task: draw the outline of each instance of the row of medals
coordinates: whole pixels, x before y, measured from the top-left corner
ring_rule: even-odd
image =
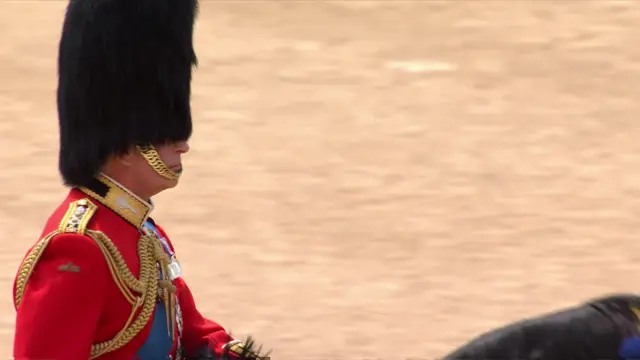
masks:
[[[172,282],[182,275],[181,267],[174,254],[170,254],[168,245],[161,239],[160,239],[156,232],[150,229],[145,229],[146,234],[151,236],[156,241],[160,242],[163,249],[170,257],[170,261],[167,267],[166,272],[169,278]],[[181,336],[183,329],[182,315],[177,294],[174,293],[170,296],[174,296],[175,315],[177,327],[177,347],[175,359],[171,358],[169,360],[183,360],[183,350],[181,342]],[[162,276],[160,266],[162,265],[157,261],[158,277],[160,280]],[[158,297],[157,302],[163,301],[162,297]],[[172,332],[176,330],[173,328]],[[169,309],[165,310],[169,312]]]

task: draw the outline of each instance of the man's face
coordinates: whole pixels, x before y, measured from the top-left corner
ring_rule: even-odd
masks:
[[[135,176],[140,183],[146,188],[156,193],[169,188],[175,187],[179,180],[167,179],[156,172],[149,164],[139,151],[135,151],[131,159],[132,163],[131,169],[135,172]],[[179,174],[182,172],[182,161],[181,156],[190,150],[187,141],[181,141],[179,142],[156,146],[155,149],[163,163],[172,171]]]

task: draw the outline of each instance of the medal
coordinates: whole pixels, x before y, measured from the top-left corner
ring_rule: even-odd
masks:
[[[167,267],[168,269],[169,274],[170,278],[172,281],[182,276],[182,272],[181,267],[179,263],[175,257],[173,257]]]

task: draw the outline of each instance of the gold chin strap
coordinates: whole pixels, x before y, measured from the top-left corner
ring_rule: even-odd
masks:
[[[167,167],[160,157],[156,150],[154,146],[150,145],[148,146],[139,146],[137,147],[140,152],[147,162],[156,173],[165,178],[171,180],[179,180],[180,174],[173,171]]]

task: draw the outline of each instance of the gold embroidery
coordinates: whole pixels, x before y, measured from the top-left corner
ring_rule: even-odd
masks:
[[[85,187],[79,187],[81,191],[98,201],[119,215],[137,228],[140,229],[150,214],[154,207],[118,183],[113,179],[104,174],[100,174],[97,179],[109,188],[107,194],[103,197],[89,189]]]
[[[123,294],[129,301],[133,300],[133,306],[129,319],[120,332],[112,339],[92,346],[92,360],[106,353],[114,351],[126,345],[143,329],[150,319],[156,304],[158,285],[156,263],[157,259],[155,255],[157,249],[160,245],[156,239],[143,235],[138,242],[138,250],[140,261],[140,280],[134,277],[115,245],[103,233],[96,231],[90,231],[88,235],[92,237],[100,246],[103,251],[107,253],[106,257],[109,258],[108,265],[116,283]],[[140,296],[133,296],[132,291],[139,292]],[[142,308],[137,317],[134,316],[140,308]]]
[[[169,169],[166,165],[162,160],[156,150],[154,146],[138,146],[139,151],[153,170],[158,174],[163,177],[170,180],[178,180],[181,174]]]
[[[80,272],[80,268],[76,265],[75,265],[71,262],[67,263],[58,267],[58,270],[62,272]]]
[[[71,203],[59,226],[58,230],[49,233],[36,244],[27,255],[19,268],[16,283],[16,310],[20,303],[28,281],[37,263],[52,239],[55,235],[66,232],[69,233],[82,233],[86,232],[86,227],[89,221],[95,212],[97,208],[93,203],[85,199],[82,199]]]
[[[139,280],[133,275],[115,244],[102,232],[88,229],[88,224],[98,208],[90,199],[81,199],[70,204],[57,230],[47,235],[37,243],[27,255],[18,272],[15,291],[15,305],[17,310],[21,303],[28,281],[41,257],[53,238],[58,234],[69,233],[83,234],[92,239],[101,251],[114,281],[125,298],[132,306],[129,318],[120,331],[110,340],[93,345],[90,360],[116,350],[126,345],[141,331],[151,318],[158,298],[164,298],[171,310],[168,315],[172,317],[171,325],[175,326],[175,317],[173,311],[175,287],[168,281],[166,269],[170,260],[164,251],[158,238],[149,232],[142,234],[138,242],[138,253],[140,269]],[[106,175],[100,175],[98,179],[108,187],[108,193],[103,197],[86,188],[79,189],[106,206],[140,229],[153,209],[152,205],[144,201]],[[71,262],[58,267],[59,271],[79,272],[80,268]],[[158,280],[157,267],[159,261],[163,278]]]
[[[22,300],[22,297],[26,288],[27,283],[34,270],[37,263],[52,239],[55,235],[59,234],[59,231],[51,232],[38,242],[27,255],[20,266],[16,280],[15,287],[15,308],[17,310]]]
[[[158,282],[158,298],[163,301],[167,310],[166,313],[166,318],[168,333],[170,337],[174,332],[176,327],[175,304],[175,298],[176,288],[171,279],[169,266],[171,262],[171,259],[164,250],[158,238],[153,231],[146,228],[144,230],[146,235],[155,239],[157,245],[155,251],[155,257],[159,264],[160,272],[160,278]]]
[[[87,226],[92,217],[97,210],[97,206],[87,199],[82,199],[70,203],[69,207],[62,219],[59,225],[59,232],[64,233],[72,233],[83,234],[86,232]]]
[[[114,280],[124,296],[133,306],[129,317],[125,325],[112,339],[92,346],[90,359],[94,359],[106,353],[114,351],[126,345],[142,330],[152,316],[155,307],[158,291],[158,282],[156,265],[158,250],[161,246],[157,239],[143,234],[138,242],[138,251],[140,262],[140,278],[136,279],[126,264],[113,242],[102,232],[91,230],[86,230],[85,235],[94,240],[102,251]],[[62,233],[58,230],[49,234],[36,244],[26,257],[21,266],[16,280],[15,299],[16,309],[18,309],[24,295],[27,282],[44,251],[53,237]],[[140,296],[134,296],[132,291],[139,292]],[[139,314],[134,316],[139,309]]]

